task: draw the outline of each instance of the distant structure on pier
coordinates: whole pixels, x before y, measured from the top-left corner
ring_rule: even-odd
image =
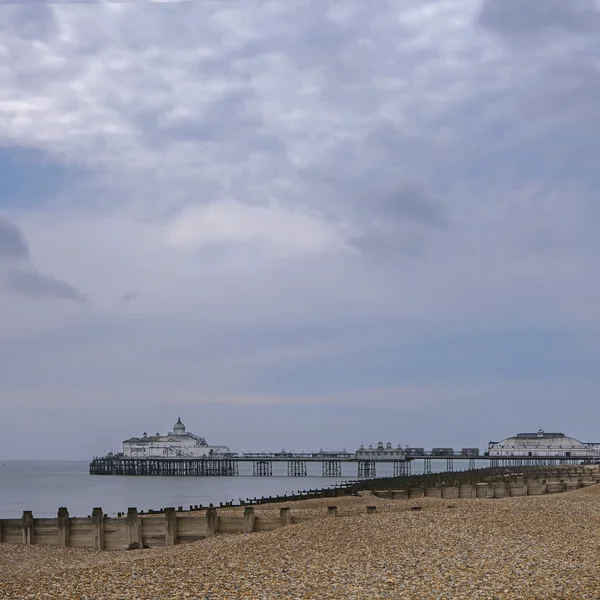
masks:
[[[362,444],[356,454],[356,458],[366,460],[374,460],[382,458],[390,459],[405,460],[406,454],[399,444],[397,448],[393,448],[391,442],[387,442],[384,448],[383,442],[379,441],[375,449],[371,444],[367,449]]]
[[[195,458],[212,457],[216,458],[228,454],[230,449],[226,446],[209,445],[204,438],[185,431],[187,430],[179,417],[172,430],[165,435],[159,434],[148,436],[146,432],[140,437],[133,437],[123,441],[123,456],[127,458]]]
[[[571,458],[600,458],[600,443],[585,443],[561,433],[548,433],[541,429],[534,433],[519,433],[515,436],[507,438],[499,442],[488,442],[488,456],[493,457],[527,457],[556,458],[560,457]]]

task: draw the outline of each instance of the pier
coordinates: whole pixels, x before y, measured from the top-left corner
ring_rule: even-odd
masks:
[[[574,464],[590,464],[600,462],[600,443],[585,443],[561,433],[548,433],[541,429],[534,433],[521,433],[498,442],[489,442],[487,451],[483,453],[476,447],[462,447],[461,451],[448,447],[433,447],[430,451],[423,448],[379,443],[375,447],[362,445],[354,452],[343,450],[320,450],[316,452],[246,452],[239,454],[222,445],[209,445],[205,439],[188,431],[179,417],[171,432],[149,436],[144,432],[142,437],[133,437],[123,441],[123,452],[94,458],[88,471],[93,475],[160,476],[236,476],[240,474],[240,464],[251,463],[253,477],[272,477],[275,463],[286,463],[288,477],[307,477],[310,463],[319,463],[321,477],[343,477],[342,468],[343,463],[353,463],[357,479],[376,479],[378,465],[392,465],[391,477],[411,476],[413,462],[422,461],[422,471],[425,475],[433,472],[435,460],[438,464],[438,471],[454,472],[455,467],[469,471],[484,468],[519,467],[546,467]]]
[[[479,468],[486,468],[565,465],[591,461],[580,458],[561,456],[542,458],[538,456],[528,457],[508,457],[468,456],[458,453],[450,455],[439,455],[428,451],[421,454],[407,454],[391,457],[376,454],[367,459],[358,457],[354,454],[345,453],[334,456],[305,453],[292,454],[262,453],[237,455],[233,454],[215,458],[131,458],[115,455],[94,458],[91,463],[89,472],[93,475],[158,476],[238,476],[240,463],[252,463],[252,475],[259,477],[273,477],[273,464],[278,463],[287,463],[287,477],[307,477],[307,464],[312,463],[321,463],[320,473],[322,477],[342,477],[342,463],[351,463],[356,466],[356,478],[376,478],[378,464],[392,464],[394,477],[411,475],[412,464],[421,460],[424,474],[432,473],[432,461],[442,461],[446,472],[453,472],[458,465],[461,470],[473,470]]]

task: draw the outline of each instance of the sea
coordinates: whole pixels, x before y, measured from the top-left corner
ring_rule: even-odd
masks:
[[[101,507],[106,515],[113,516],[132,507],[146,511],[172,506],[187,509],[192,505],[213,505],[218,506],[222,503],[292,493],[301,490],[329,487],[356,478],[356,463],[342,463],[342,478],[320,477],[321,463],[308,463],[306,477],[287,477],[287,463],[274,463],[272,477],[253,477],[251,463],[240,463],[240,475],[228,477],[142,476],[111,476],[89,475],[89,462],[77,461],[0,461],[0,518],[20,518],[24,510],[32,510],[34,517],[45,518],[56,516],[59,507],[66,506],[71,516],[82,517],[90,515],[94,507]],[[389,464],[377,464],[377,476],[390,476],[392,468]],[[413,473],[419,472],[419,465],[413,463]]]

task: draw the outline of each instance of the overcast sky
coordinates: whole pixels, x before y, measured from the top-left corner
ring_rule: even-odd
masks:
[[[179,415],[191,431],[236,450],[346,448],[383,441],[420,446],[476,446],[526,430],[557,430],[587,441],[600,441],[600,293],[599,262],[600,4],[594,0],[265,0],[52,4],[24,1],[0,6],[0,459],[88,458],[118,448],[129,435],[168,431]]]

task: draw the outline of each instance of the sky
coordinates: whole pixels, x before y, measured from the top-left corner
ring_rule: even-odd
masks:
[[[22,2],[0,1],[0,459],[87,459],[119,448],[127,436],[169,431],[179,415],[191,431],[234,450],[353,449],[380,441],[413,446],[480,446],[522,431],[556,430],[586,441],[599,441],[600,325],[598,140],[600,135],[600,2],[593,0],[194,0],[187,2]]]

